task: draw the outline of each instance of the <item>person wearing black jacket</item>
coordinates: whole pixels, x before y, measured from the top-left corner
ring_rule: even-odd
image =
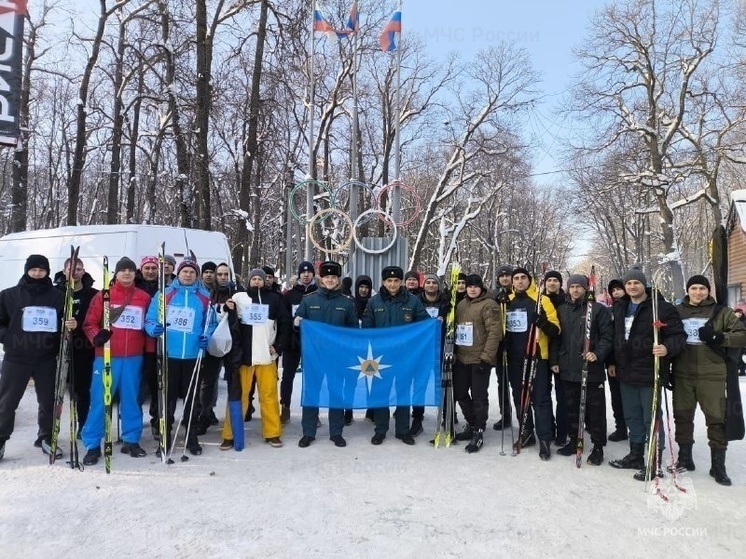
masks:
[[[508,371],[503,369],[504,342],[501,340],[498,350],[495,369],[497,379],[499,408],[501,416],[500,420],[493,424],[493,429],[498,431],[510,428],[512,423],[512,406],[510,400],[508,376]],[[500,305],[501,311],[505,310],[503,306],[509,304],[509,296],[512,291],[512,276],[513,270],[512,266],[504,265],[497,269],[497,275],[498,287],[495,298],[496,302]]]
[[[604,363],[613,348],[613,325],[609,311],[603,304],[587,301],[588,279],[585,275],[571,275],[568,281],[570,300],[559,307],[558,312],[562,334],[550,342],[550,368],[564,386],[564,393],[567,399],[568,423],[566,427],[570,435],[570,441],[556,452],[560,455],[569,456],[576,454],[580,406],[582,371],[585,360],[588,368],[586,388],[586,414],[582,420],[587,426],[594,446],[587,460],[587,464],[600,465],[603,461],[603,448],[606,444],[606,411],[604,383],[606,377]],[[591,305],[590,342],[587,354],[585,349],[587,305]]]
[[[658,295],[658,319],[660,323],[659,344],[654,346],[653,340],[654,332],[653,322],[652,291],[646,287],[647,279],[639,269],[631,269],[623,278],[626,295],[613,307],[614,325],[614,350],[615,372],[620,384],[626,423],[629,430],[630,452],[623,458],[609,462],[612,467],[620,469],[638,469],[634,479],[645,480],[644,448],[650,431],[651,421],[659,420],[660,430],[658,451],[660,455],[665,447],[665,438],[662,427],[660,405],[656,411],[656,418],[652,413],[655,356],[661,360],[659,370],[662,377],[666,374],[670,366],[670,360],[674,358],[683,350],[686,340],[686,334],[680,317],[675,307]],[[663,475],[659,468],[653,475]],[[661,385],[666,384],[666,379],[661,378]]]
[[[555,424],[555,445],[562,447],[567,444],[568,408],[567,399],[565,393],[564,382],[554,382],[555,406],[554,414]],[[544,295],[550,300],[558,314],[561,306],[565,304],[567,295],[563,289],[563,279],[561,273],[552,269],[545,274],[544,283],[545,288]],[[552,389],[553,375],[549,375],[550,385],[550,394]]]
[[[158,390],[156,344],[146,340],[143,360],[142,383],[146,389],[141,388],[140,397],[140,406],[145,400],[149,395],[149,409],[151,433],[155,440],[159,440]],[[149,255],[141,258],[140,269],[135,276],[135,287],[146,292],[152,299],[158,291],[159,275],[159,262],[156,256]]]
[[[355,285],[355,295],[356,311],[358,320],[362,320],[364,312],[368,302],[372,295],[372,279],[366,275],[361,275],[356,278]]]
[[[436,274],[426,274],[424,283],[422,289],[417,296],[423,304],[430,317],[437,319],[441,322],[440,352],[442,363],[446,329],[446,319],[451,307],[450,298],[447,293],[442,290],[440,279]],[[424,417],[424,406],[412,406],[412,423],[410,429],[411,436],[415,437],[423,432],[422,422]]]
[[[608,440],[614,442],[622,441],[628,439],[628,431],[625,420],[620,387],[619,382],[615,375],[615,367],[612,353],[607,360],[608,379],[612,410],[615,423],[615,431],[608,436]],[[607,290],[613,299],[612,308],[620,301],[625,294],[624,290],[624,286],[619,279],[613,279],[609,282]]]
[[[282,357],[283,372],[280,386],[281,424],[286,424],[290,419],[290,408],[292,397],[293,385],[296,373],[301,360],[300,339],[298,333],[291,333],[287,346],[283,348]],[[307,261],[299,263],[298,272],[298,282],[282,296],[288,314],[293,317],[304,296],[317,290],[317,285],[314,279],[315,271],[313,264]]]
[[[0,292],[0,341],[4,346],[5,353],[0,372],[0,460],[4,456],[6,443],[14,431],[15,414],[30,379],[33,378],[39,407],[38,420],[38,436],[42,439],[41,449],[48,455],[51,451],[51,442],[57,359],[60,342],[60,328],[63,323],[68,332],[77,328],[78,322],[73,318],[64,322],[64,295],[54,287],[49,276],[50,270],[49,261],[45,256],[34,254],[27,258],[24,268],[24,274],[17,285]],[[58,459],[63,455],[58,445],[55,455]]]
[[[70,374],[73,381],[79,432],[85,423],[90,407],[90,394],[94,357],[94,348],[84,333],[82,327],[91,301],[98,291],[93,286],[94,280],[85,270],[85,266],[81,260],[77,260],[74,272],[73,310],[72,315],[77,321],[78,327],[73,331],[70,343],[71,351]],[[71,274],[70,267],[71,261],[69,257],[64,264],[63,270],[56,274],[54,280],[54,286],[64,294]],[[36,442],[41,445],[41,439]]]

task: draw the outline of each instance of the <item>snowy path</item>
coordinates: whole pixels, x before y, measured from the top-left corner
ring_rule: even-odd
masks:
[[[537,447],[526,449],[519,457],[500,456],[500,434],[489,429],[481,453],[466,456],[462,446],[435,450],[426,443],[434,425],[434,410],[426,411],[426,431],[411,448],[389,436],[380,448],[369,444],[373,428],[358,411],[353,425],[345,429],[348,448],[334,448],[324,425],[310,449],[299,449],[300,409],[296,406],[284,436],[285,448],[273,449],[260,439],[258,419],[247,424],[247,448],[241,453],[218,450],[219,432],[213,427],[202,439],[204,455],[167,467],[156,460],[147,428],[141,442],[150,454],[141,460],[123,456],[115,445],[111,476],[104,473],[103,462],[82,472],[70,470],[62,461],[50,468],[40,450],[31,446],[36,434],[36,399],[30,386],[17,415],[16,428],[0,466],[0,556],[8,558],[77,557],[333,558],[548,557],[590,556],[613,557],[743,557],[746,552],[746,450],[742,441],[730,445],[726,466],[735,486],[720,487],[708,476],[709,458],[702,416],[698,415],[694,458],[698,469],[688,475],[689,494],[679,498],[669,489],[672,505],[646,495],[630,471],[584,465],[577,471],[573,459],[555,456],[547,463],[539,461]],[[626,443],[608,443],[605,460],[626,454]],[[68,455],[66,415],[63,419],[63,448]],[[494,403],[490,425],[498,416]],[[224,383],[218,410],[224,406]],[[298,375],[295,396],[301,393]]]

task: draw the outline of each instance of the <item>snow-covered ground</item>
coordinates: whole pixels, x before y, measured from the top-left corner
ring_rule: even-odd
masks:
[[[632,472],[615,470],[608,466],[574,468],[574,459],[554,455],[549,462],[540,462],[536,447],[524,450],[518,457],[500,456],[500,433],[489,429],[482,452],[467,456],[462,445],[434,450],[427,442],[434,427],[434,410],[426,411],[426,431],[412,448],[393,438],[393,431],[380,448],[369,444],[374,429],[358,410],[353,425],[344,430],[349,446],[337,449],[328,439],[325,415],[315,443],[305,450],[296,446],[300,435],[300,409],[296,403],[280,449],[272,448],[261,440],[258,418],[246,425],[247,447],[243,452],[219,451],[219,431],[213,427],[202,439],[204,455],[165,467],[154,456],[155,445],[146,428],[141,442],[150,454],[138,460],[115,451],[111,474],[106,476],[102,462],[82,472],[68,468],[63,459],[50,468],[43,453],[32,445],[36,434],[36,399],[30,386],[16,416],[16,430],[6,446],[6,458],[0,462],[0,558],[128,557],[301,558],[579,557],[743,557],[746,552],[746,452],[743,442],[732,443],[726,462],[733,487],[719,487],[708,474],[709,458],[702,414],[698,414],[694,457],[698,470],[678,479],[689,491],[684,495],[670,488],[670,475],[662,486],[671,499],[669,503],[643,492],[643,484],[632,479]],[[607,445],[606,460],[626,454],[627,442]],[[63,420],[63,448],[68,456],[66,414]],[[493,403],[490,424],[498,418],[497,406]],[[225,384],[221,383],[220,410],[224,406]],[[300,374],[296,381],[295,397],[300,394]]]

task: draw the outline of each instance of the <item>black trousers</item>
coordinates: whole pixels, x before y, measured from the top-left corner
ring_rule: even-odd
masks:
[[[459,403],[466,422],[474,429],[486,429],[489,410],[488,390],[491,370],[481,370],[479,364],[471,365],[464,364],[455,359],[453,369],[453,380],[455,400]]]
[[[606,431],[607,427],[606,416],[606,404],[604,382],[596,382],[587,381],[585,424],[590,434],[593,444],[605,445],[607,441]],[[567,403],[569,436],[577,438],[580,410],[581,382],[561,381],[564,386]]]
[[[55,381],[57,363],[55,359],[39,363],[29,364],[14,363],[4,360],[0,369],[0,442],[8,440],[14,429],[15,413],[22,398],[30,379],[33,378],[38,404],[38,436],[47,440],[51,439],[53,423],[53,416]]]
[[[193,375],[195,374],[194,382],[199,384],[199,371],[194,372],[196,359],[178,359],[168,358],[168,412],[167,421],[169,440],[178,399],[184,399],[184,416],[182,424],[186,426],[190,419],[189,415],[192,408],[192,402],[194,390],[194,384],[192,384],[192,392],[187,392]],[[196,415],[196,406],[194,412]]]
[[[615,424],[615,428],[618,430],[627,430],[623,408],[620,385],[617,378],[609,376],[608,379],[609,387],[611,398],[611,403]]]
[[[84,425],[88,415],[91,399],[90,395],[94,357],[94,349],[85,347],[81,348],[72,348],[72,358],[70,375],[72,379],[72,385],[74,388],[74,395],[76,402],[76,407],[79,429]]]

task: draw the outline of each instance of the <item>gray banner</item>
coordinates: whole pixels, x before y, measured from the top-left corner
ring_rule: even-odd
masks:
[[[9,145],[16,145],[19,137],[19,117],[22,77],[22,56],[24,20],[27,10],[27,0],[0,0],[0,144]]]

